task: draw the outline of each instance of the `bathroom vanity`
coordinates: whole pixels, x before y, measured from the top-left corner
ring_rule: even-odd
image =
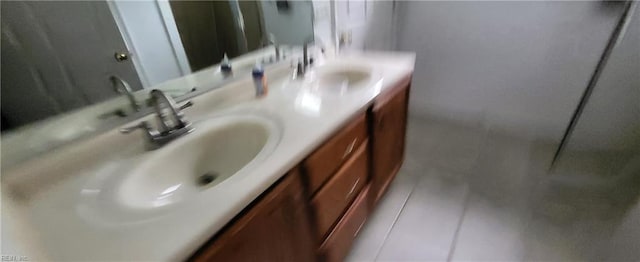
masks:
[[[353,241],[402,165],[405,140],[409,86],[409,76],[379,95],[366,111],[357,113],[343,126],[313,152],[258,198],[197,252],[190,259],[197,261],[342,261],[347,254]]]
[[[32,259],[73,260],[315,261],[341,261],[348,254],[351,244],[382,197],[402,164],[406,131],[408,98],[415,57],[408,53],[367,52],[343,54],[339,57],[322,57],[302,76],[291,77],[296,69],[286,62],[266,69],[270,90],[265,97],[256,97],[251,76],[240,77],[220,88],[189,98],[193,105],[182,112],[194,130],[154,150],[148,149],[141,131],[122,134],[119,128],[135,126],[142,121],[153,121],[154,115],[146,116],[94,137],[74,142],[3,171],[2,177],[3,213],[10,217],[2,223],[24,238],[8,238]]]

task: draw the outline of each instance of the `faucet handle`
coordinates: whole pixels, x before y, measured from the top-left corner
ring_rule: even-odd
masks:
[[[142,121],[137,124],[132,126],[126,127],[121,128],[119,131],[124,134],[127,134],[132,132],[138,129],[142,129],[148,132],[149,133],[151,133],[151,128],[150,124],[146,121]]]

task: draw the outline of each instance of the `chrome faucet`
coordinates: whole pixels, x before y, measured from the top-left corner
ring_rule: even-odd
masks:
[[[146,145],[147,149],[152,150],[156,149],[180,137],[193,131],[190,123],[185,119],[184,114],[181,110],[194,104],[190,101],[189,101],[179,107],[174,100],[163,92],[157,89],[155,89],[150,92],[150,99],[154,107],[158,124],[157,123],[158,129],[154,131],[151,126],[147,121],[143,121],[133,126],[120,129],[120,132],[125,134],[130,133],[138,129],[142,129],[144,133]]]
[[[129,101],[132,108],[136,113],[140,110],[140,106],[137,102],[133,93],[128,83],[121,78],[117,76],[111,75],[110,80],[112,83],[114,89],[117,93],[126,95]]]
[[[303,46],[303,60],[301,65],[299,62],[296,70],[298,75],[304,75],[306,72],[311,63],[308,53],[308,50],[309,44],[313,43],[320,44],[320,46],[324,46],[323,45],[322,41],[318,38],[313,36],[310,36],[304,41]],[[324,47],[321,47],[322,52],[324,53]]]

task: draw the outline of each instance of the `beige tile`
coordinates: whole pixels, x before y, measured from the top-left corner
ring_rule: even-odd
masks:
[[[530,222],[526,232],[526,237],[524,240],[525,246],[524,261],[585,261],[588,259],[576,247],[570,237],[562,228],[545,222],[539,221],[535,222]]]
[[[466,185],[455,180],[447,179],[448,175],[432,168],[425,176],[420,177],[418,182],[382,248],[378,257],[378,261],[443,261],[447,259],[462,212],[467,191]]]
[[[471,194],[468,201],[468,206],[466,210],[457,236],[457,240],[452,255],[452,261],[521,261],[524,256],[524,244],[523,239],[526,226],[525,216],[520,214],[517,209],[506,206],[499,206],[475,194]]]
[[[436,120],[416,118],[412,118],[409,123],[408,134],[408,144],[407,148],[409,155],[421,158],[421,163],[427,164],[431,167],[435,167],[460,173],[464,173],[469,171],[474,167],[482,145],[486,137],[486,133],[482,129],[478,127],[454,124],[440,120]]]
[[[634,259],[638,260],[640,257],[640,250],[637,245],[640,243],[640,203],[636,203],[627,213],[625,217],[621,222],[612,235],[612,241],[609,243],[606,258],[611,261],[631,261]]]
[[[533,181],[529,175],[529,169],[535,165],[531,162],[532,158],[531,153],[531,143],[518,138],[492,133],[487,138],[480,152],[478,161],[469,177],[470,190],[475,193],[479,193],[495,202],[520,202],[525,200],[529,195],[530,186]]]
[[[344,261],[374,261],[398,216],[415,185],[416,177],[403,170],[402,169],[390,186],[388,191],[383,197],[376,208],[370,216],[364,227],[356,239],[349,255]]]
[[[610,216],[597,216],[600,212],[572,212],[558,224],[558,219],[550,219],[546,213],[539,210],[545,204],[565,210],[567,201],[552,201],[556,195],[563,200],[570,194],[568,203],[587,202],[589,207],[594,208],[593,194],[575,194],[553,184],[546,172],[556,145],[540,147],[537,142],[446,122],[411,118],[409,125],[406,158],[398,178],[358,238],[347,261],[570,261],[605,258],[601,247],[606,241],[605,236],[613,229]]]

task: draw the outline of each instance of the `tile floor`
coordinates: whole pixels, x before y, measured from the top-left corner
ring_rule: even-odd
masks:
[[[407,149],[404,165],[387,193],[357,238],[346,261],[569,261],[602,260],[607,258],[607,242],[620,221],[596,212],[583,212],[563,199],[575,198],[575,194],[567,196],[564,188],[555,188],[545,175],[553,153],[554,147],[525,139],[501,135],[481,127],[471,127],[440,121],[411,117],[409,123]],[[599,209],[598,202],[589,201],[593,209]]]

